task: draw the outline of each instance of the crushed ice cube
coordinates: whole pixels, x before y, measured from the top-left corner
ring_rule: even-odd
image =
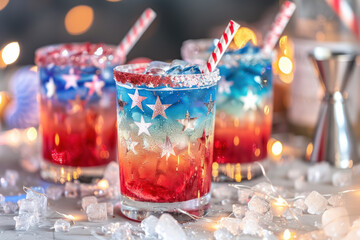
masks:
[[[157,224],[155,228],[156,233],[164,240],[183,240],[187,238],[185,233],[180,224],[169,214],[165,214],[167,213],[161,215]]]
[[[214,233],[214,236],[215,240],[223,240],[225,239],[230,240],[234,238],[234,234],[233,236],[230,231],[225,228],[221,228],[217,229]]]
[[[213,189],[212,193],[213,197],[220,200],[227,199],[231,199],[233,194],[233,188],[230,187],[225,185],[221,185]]]
[[[335,195],[331,195],[331,196],[328,200],[329,205],[333,206],[334,207],[339,207],[344,205],[344,201],[341,195],[339,194],[333,194]]]
[[[94,204],[98,203],[97,198],[93,196],[88,196],[83,198],[82,199],[82,204],[81,202],[82,208],[85,212],[86,210],[86,209],[90,204]]]
[[[132,235],[131,226],[129,223],[124,223],[126,224],[119,224],[114,231],[112,235],[112,239],[117,240],[132,240],[134,239]]]
[[[304,176],[304,174],[305,174],[303,170],[298,168],[292,168],[294,169],[290,169],[287,173],[287,177],[292,180],[294,180],[302,176]]]
[[[15,213],[18,209],[19,208],[17,204],[13,202],[8,202],[3,205],[3,209],[6,214],[10,214]]]
[[[58,219],[54,224],[55,233],[56,232],[66,232],[70,231],[70,225],[71,225],[69,221],[62,219]]]
[[[78,192],[79,184],[78,182],[66,182],[65,185],[65,197],[68,198],[76,198],[78,196]]]
[[[182,70],[182,67],[180,66],[172,66],[171,68],[166,71],[167,76],[168,75],[172,75],[181,74]]]
[[[34,221],[33,222],[33,217],[32,215],[27,213],[23,213],[18,216],[16,216],[13,218],[15,221],[16,222],[15,227],[16,230],[24,231],[28,231],[31,226],[32,226]]]
[[[107,220],[107,207],[106,203],[93,203],[89,205],[88,205],[86,209],[86,213],[89,221],[92,222],[99,222]]]
[[[273,214],[271,211],[268,211],[268,212],[263,215],[264,216],[260,219],[261,221],[259,222],[266,224],[266,225],[270,224],[273,220],[274,215]]]
[[[302,176],[300,177],[296,179],[295,178],[294,185],[295,190],[301,190],[305,188],[306,184],[304,177],[305,176]]]
[[[149,237],[154,236],[156,236],[156,233],[155,228],[159,220],[157,217],[150,215],[150,216],[144,219],[141,223],[141,227],[145,233],[145,235]]]
[[[247,209],[247,207],[243,205],[238,204],[234,204],[232,205],[233,209],[233,213],[236,218],[240,218],[240,219],[244,217],[245,215],[245,213]]]
[[[238,192],[238,200],[240,203],[241,204],[247,204],[252,196],[253,196],[253,191],[249,189],[239,189]]]
[[[64,188],[62,186],[58,186],[52,185],[53,186],[49,186],[46,190],[46,196],[49,198],[53,200],[58,200],[62,195],[64,191]]]
[[[263,214],[260,214],[260,213],[248,210],[248,211],[245,212],[245,216],[243,220],[246,220],[244,219],[251,221],[257,222],[258,223],[260,222],[260,218],[263,217]]]
[[[295,200],[293,204],[294,207],[299,209],[304,212],[307,210],[307,205],[306,207],[305,200],[301,198],[296,200]]]
[[[308,209],[308,213],[313,214],[320,214],[324,212],[326,209],[328,201],[319,193],[315,191],[312,191],[306,198],[304,202]]]
[[[224,217],[223,219],[222,217],[219,223],[219,228],[223,228],[227,229],[230,233],[234,235],[238,235],[241,231],[241,220],[236,218]]]
[[[270,203],[268,201],[257,196],[253,196],[249,202],[248,205],[249,210],[254,211],[258,213],[264,214],[265,213],[270,210]]]
[[[94,195],[95,188],[94,185],[86,184],[80,184],[80,193],[81,197],[90,196]]]
[[[36,201],[32,199],[21,199],[19,203],[20,203],[19,210],[19,215],[28,215],[32,217],[31,220],[31,225],[33,225],[39,222],[39,215],[40,217],[39,208],[40,208],[37,201]]]
[[[165,62],[157,61],[152,61],[147,67],[145,71],[146,74],[159,75],[165,74],[166,71],[170,68],[170,64]]]
[[[108,202],[106,203],[107,207],[107,214],[109,215],[113,215],[114,213],[114,207],[112,203]]]
[[[303,215],[303,211],[301,209],[297,208],[287,208],[283,214],[282,216],[287,219],[290,220],[292,220],[298,218]]]
[[[119,165],[115,162],[110,162],[107,166],[104,172],[104,177],[102,177],[108,181],[110,186],[120,185],[119,184],[120,179],[119,176]]]
[[[171,62],[171,66],[181,66],[179,67],[184,68],[188,63],[186,61],[177,59],[175,59]]]
[[[199,66],[195,65],[191,66],[189,66],[184,68],[181,73],[182,74],[201,74],[201,70],[200,70]]]
[[[333,208],[326,210],[322,216],[322,223],[323,229],[325,233],[328,237],[337,238],[344,236],[348,231],[350,227],[350,222],[347,210],[343,207],[335,207],[337,208]]]
[[[40,215],[42,215],[46,214],[47,208],[47,197],[45,196],[45,192],[44,188],[39,186],[40,187],[32,187],[31,190],[28,190],[26,195],[26,199],[30,199],[34,200],[36,205],[37,205],[39,212]]]
[[[331,176],[331,169],[329,163],[325,162],[322,163],[319,163],[312,166],[308,168],[307,174],[307,178],[308,182],[315,183],[321,183],[330,181],[329,176]]]
[[[338,170],[340,171],[336,171],[332,176],[332,182],[333,186],[342,187],[351,185],[352,181],[352,172],[347,170]]]
[[[6,169],[5,176],[5,180],[9,183],[7,184],[11,187],[15,186],[19,178],[19,174],[18,171],[14,170],[12,170],[8,169],[7,171]]]
[[[241,230],[242,230],[244,234],[253,235],[259,235],[262,230],[257,219],[258,218],[256,218],[252,216],[256,214],[251,214],[253,215],[248,215],[244,217],[241,223]]]
[[[117,229],[119,228],[121,224],[130,224],[128,223],[122,223],[119,222],[115,223],[110,223],[106,225],[102,226],[102,233],[107,234],[113,234],[116,230]]]
[[[275,195],[277,190],[276,187],[267,182],[262,182],[257,184],[251,188],[254,192],[254,194],[260,197],[264,198],[269,195]]]

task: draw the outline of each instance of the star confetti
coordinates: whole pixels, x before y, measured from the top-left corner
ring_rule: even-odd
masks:
[[[207,109],[207,117],[209,113],[215,114],[214,113],[214,106],[215,102],[213,101],[212,100],[212,94],[210,94],[210,99],[208,103],[203,103],[206,105]]]
[[[75,100],[69,100],[70,104],[71,104],[71,108],[70,113],[73,114],[78,113],[76,112],[83,111],[84,109],[85,101],[82,101],[79,95],[76,95],[76,96]]]
[[[65,89],[69,89],[71,87],[76,88],[78,87],[77,82],[77,80],[81,77],[75,74],[74,73],[74,69],[71,68],[69,71],[69,74],[63,74],[62,77],[66,83],[65,85]]]
[[[243,107],[244,111],[251,110],[255,110],[257,109],[256,100],[257,102],[257,97],[258,96],[254,95],[250,90],[247,95],[243,97],[240,97],[240,99],[243,103],[244,105]]]
[[[128,94],[129,96],[132,100],[132,102],[131,109],[135,107],[136,106],[137,106],[143,111],[142,105],[142,101],[144,101],[147,97],[140,96],[138,92],[138,89],[136,89],[134,94]]]
[[[125,114],[124,109],[124,108],[127,104],[126,102],[122,100],[122,95],[120,95],[120,99],[118,101],[118,112],[120,113],[122,110],[123,114]]]
[[[189,112],[187,111],[184,119],[177,120],[179,123],[183,125],[183,127],[182,131],[186,131],[188,129],[190,130],[194,130],[194,124],[197,118],[198,120],[198,117],[195,118],[191,118]]]
[[[159,115],[163,116],[166,120],[167,118],[165,111],[168,108],[173,104],[162,104],[158,95],[156,101],[155,105],[148,105],[149,108],[153,110],[152,120],[153,119],[158,115]]]
[[[162,148],[161,159],[164,156],[166,156],[166,159],[167,161],[170,156],[170,155],[174,155],[175,157],[175,154],[174,149],[173,149],[175,145],[172,145],[168,136],[166,136],[166,140],[164,144],[160,147]]]
[[[91,97],[96,91],[97,95],[101,96],[102,94],[102,88],[104,87],[105,83],[102,81],[101,81],[97,75],[94,75],[94,76],[91,82],[87,82],[83,85],[88,88],[89,88],[89,93],[88,93]]]
[[[224,93],[224,92],[228,94],[232,93],[231,92],[231,86],[233,86],[234,82],[232,81],[226,81],[225,78],[221,78],[223,79],[219,82],[219,93]]]
[[[197,141],[198,141],[200,145],[199,146],[199,150],[200,150],[202,145],[204,145],[206,149],[208,148],[209,136],[206,136],[205,130],[204,130],[201,138],[198,138]]]
[[[137,154],[136,149],[135,151],[135,147],[138,143],[139,142],[132,141],[131,137],[129,137],[126,141],[126,146],[127,152],[131,151],[135,154]]]
[[[56,88],[53,78],[50,78],[50,79],[48,83],[47,82],[45,86],[46,88],[46,95],[49,99],[50,98],[55,94]]]
[[[143,133],[148,134],[146,135],[151,136],[148,129],[152,124],[153,123],[146,123],[144,120],[143,116],[141,116],[141,118],[140,122],[134,122],[139,128],[138,136],[139,136]]]

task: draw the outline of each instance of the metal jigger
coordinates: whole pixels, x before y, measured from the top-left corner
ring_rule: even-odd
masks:
[[[347,53],[333,52],[325,48],[317,48],[309,55],[312,61],[318,78],[326,93],[323,98],[313,140],[313,150],[310,158],[310,162],[316,162],[327,161],[338,168],[350,168],[359,161],[358,157],[357,146],[353,133],[352,127],[349,118],[346,107],[346,96],[345,89],[349,81],[355,66],[357,54],[353,53]]]

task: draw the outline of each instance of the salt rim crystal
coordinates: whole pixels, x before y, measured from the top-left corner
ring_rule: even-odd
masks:
[[[119,84],[131,87],[139,87],[158,88],[162,90],[166,90],[164,88],[182,88],[205,87],[209,87],[217,84],[220,79],[219,70],[217,69],[210,73],[192,74],[161,75],[155,75],[147,74],[143,73],[143,72],[148,64],[128,64],[126,65],[121,65],[114,68],[114,75],[115,81]],[[130,82],[130,78],[137,78],[135,77],[142,78],[147,81],[134,82]],[[206,68],[203,65],[199,67],[201,71]],[[124,77],[126,78],[126,82],[121,80],[125,80]]]
[[[37,66],[45,67],[49,65],[55,64],[57,66],[92,67],[93,66],[103,68],[107,66],[113,66],[117,64],[122,63],[125,59],[116,55],[116,46],[100,43],[93,43],[85,42],[83,43],[75,43],[57,44],[45,46],[40,48],[36,50],[35,55],[35,62]]]

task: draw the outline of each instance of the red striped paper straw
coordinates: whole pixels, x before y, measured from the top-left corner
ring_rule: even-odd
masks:
[[[359,40],[360,37],[359,32],[359,21],[358,19],[348,2],[344,0],[326,0],[326,1],[338,16],[345,26],[351,30]]]
[[[133,47],[137,42],[156,17],[156,13],[150,8],[147,8],[142,14],[133,26],[126,35],[120,44],[118,45],[117,50],[117,54],[122,57],[126,56]]]
[[[264,42],[263,49],[262,47],[262,52],[265,54],[270,54],[280,37],[289,21],[295,10],[296,6],[293,2],[287,1],[285,1],[275,19],[275,20],[272,25],[270,30],[266,36]]]
[[[207,62],[207,67],[204,72],[206,73],[211,72],[215,69],[221,58],[228,47],[238,29],[240,28],[240,25],[235,22],[231,20],[226,28],[219,41],[216,47],[210,56],[209,60]]]

